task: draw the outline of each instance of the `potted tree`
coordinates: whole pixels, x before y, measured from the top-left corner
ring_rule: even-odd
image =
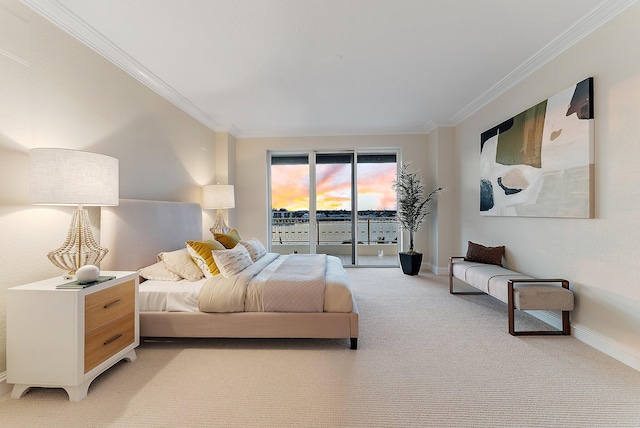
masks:
[[[414,233],[419,230],[423,222],[432,212],[428,210],[430,201],[434,199],[440,191],[445,189],[440,186],[424,197],[424,186],[421,178],[418,172],[410,172],[410,163],[404,163],[400,169],[397,178],[393,183],[392,189],[397,192],[398,198],[398,204],[397,217],[401,227],[409,232],[409,248],[408,252],[399,252],[401,266],[404,273],[410,275],[417,275],[421,265],[423,254],[414,250]]]

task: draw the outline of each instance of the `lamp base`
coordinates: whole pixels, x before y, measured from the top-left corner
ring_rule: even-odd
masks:
[[[225,221],[224,215],[221,209],[218,209],[214,220],[214,224],[212,228],[210,228],[210,231],[214,233],[227,233],[230,229],[227,225]]]
[[[48,253],[49,260],[56,266],[69,272],[65,276],[71,278],[75,275],[77,269],[85,265],[96,265],[108,254],[108,249],[98,245],[93,236],[87,209],[79,208],[74,211],[70,228],[66,239],[61,247]]]

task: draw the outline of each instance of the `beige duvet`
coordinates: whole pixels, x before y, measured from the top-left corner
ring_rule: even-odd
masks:
[[[276,271],[281,263],[289,256],[269,253],[236,275],[228,278],[218,275],[207,280],[204,284],[199,295],[199,310],[203,312],[264,312],[262,296],[265,281]],[[340,260],[333,256],[327,256],[326,261],[324,298],[324,312],[353,312],[353,299],[347,276]]]

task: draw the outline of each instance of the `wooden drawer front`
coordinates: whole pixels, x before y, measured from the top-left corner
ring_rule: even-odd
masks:
[[[134,313],[132,312],[96,330],[85,335],[84,373],[86,373],[100,364],[110,357],[134,342],[135,331]]]
[[[134,312],[135,298],[135,281],[133,280],[85,296],[85,334],[89,333],[103,325],[130,312]]]

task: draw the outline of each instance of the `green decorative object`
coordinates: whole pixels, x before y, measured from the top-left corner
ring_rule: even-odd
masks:
[[[420,271],[414,268],[406,269],[407,263],[402,262],[403,258],[407,258],[402,254],[413,255],[420,254],[420,260],[422,255],[414,250],[414,233],[419,230],[423,222],[431,213],[429,210],[429,202],[437,197],[438,193],[444,190],[444,187],[439,187],[432,191],[425,197],[424,192],[424,185],[418,171],[414,172],[410,171],[410,164],[406,163],[401,166],[396,179],[391,187],[397,192],[398,198],[398,205],[397,216],[402,228],[409,232],[409,251],[405,253],[400,253],[401,264],[403,267],[403,272],[411,275],[415,275]]]

